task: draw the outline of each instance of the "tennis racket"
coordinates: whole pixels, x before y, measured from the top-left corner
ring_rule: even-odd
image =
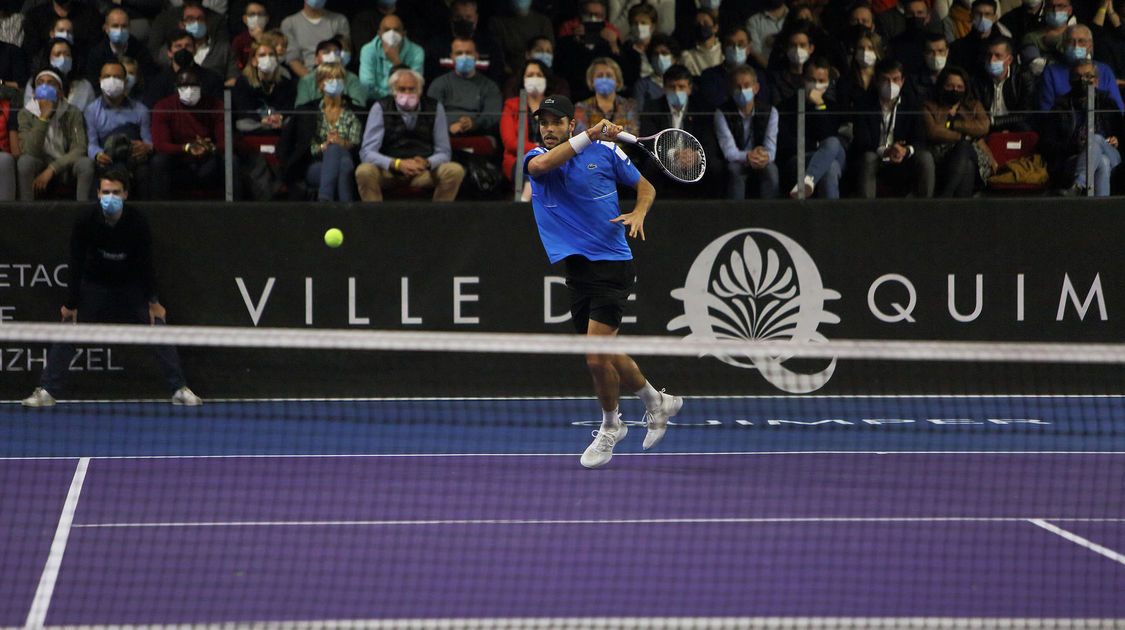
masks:
[[[639,138],[627,132],[619,132],[615,139],[639,146],[652,156],[666,174],[672,179],[686,183],[694,183],[702,178],[706,169],[706,156],[701,144],[693,135],[681,129],[669,128],[649,137]]]

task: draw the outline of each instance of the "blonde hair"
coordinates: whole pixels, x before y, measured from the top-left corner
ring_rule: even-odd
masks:
[[[318,88],[321,86],[324,81],[330,78],[346,78],[346,71],[342,63],[323,63],[316,66],[315,75],[315,82]]]
[[[276,50],[278,45],[284,45],[287,49],[288,43],[288,37],[278,29],[272,29],[261,34],[257,40],[258,43],[264,45],[268,45]]]
[[[588,67],[586,73],[586,81],[587,85],[591,90],[594,89],[594,69],[601,64],[612,69],[615,75],[616,89],[618,92],[624,88],[624,77],[620,66],[614,59],[607,57],[598,57],[593,60]]]
[[[248,60],[241,73],[247,80],[250,85],[255,88],[260,88],[262,84],[261,79],[262,75],[259,69]],[[250,58],[256,58],[259,49],[266,48],[272,53],[276,54],[276,48],[272,45],[260,40],[250,45]],[[273,83],[277,83],[281,77],[282,68],[279,60],[278,65],[272,74],[268,75]]]

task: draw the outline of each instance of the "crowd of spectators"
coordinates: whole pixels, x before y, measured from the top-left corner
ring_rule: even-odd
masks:
[[[1057,193],[1110,195],[1119,163],[1125,72],[1123,0],[348,0],[0,0],[0,113],[9,133],[0,135],[0,200],[91,199],[97,176],[112,167],[126,167],[138,182],[133,199],[223,196],[226,169],[233,170],[236,198],[379,202],[388,196],[423,196],[438,200],[509,197],[520,177],[517,156],[539,141],[534,112],[546,94],[559,93],[573,98],[578,131],[608,118],[639,137],[673,126],[691,131],[707,150],[708,168],[703,185],[674,185],[638,154],[641,170],[665,195],[732,199],[793,197],[974,196],[998,181],[1035,181]],[[1037,147],[1018,171],[1005,163],[1013,140]],[[527,96],[525,142],[519,147],[520,90]],[[1094,125],[1087,124],[1089,86],[1094,86]]]

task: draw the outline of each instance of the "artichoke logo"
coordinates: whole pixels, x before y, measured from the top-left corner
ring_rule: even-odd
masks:
[[[806,342],[827,342],[817,329],[819,325],[840,323],[839,316],[825,310],[825,302],[841,298],[837,291],[825,288],[815,263],[809,255],[796,241],[776,231],[755,228],[732,231],[714,240],[699,253],[689,271],[683,287],[672,290],[671,296],[683,302],[684,313],[672,319],[666,327],[671,331],[689,328],[687,340],[760,340]],[[837,364],[833,357],[822,370],[809,373],[794,371],[783,365],[792,355],[765,358],[733,353],[715,357],[732,366],[758,370],[767,381],[779,389],[791,393],[807,393],[820,389],[831,377]]]

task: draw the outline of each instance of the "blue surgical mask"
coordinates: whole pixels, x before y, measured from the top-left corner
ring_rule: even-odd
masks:
[[[352,56],[350,52],[346,51],[341,51],[340,53],[341,63],[346,66],[350,63]]]
[[[103,213],[110,216],[118,214],[123,208],[123,199],[117,195],[111,194],[104,195],[99,195],[99,202]]]
[[[513,8],[517,11],[523,12],[529,10],[531,6],[531,0],[513,0],[512,4]]]
[[[1045,20],[1047,24],[1053,28],[1056,28],[1065,24],[1066,24],[1069,18],[1069,13],[1066,11],[1053,11],[1045,14]]]
[[[333,78],[325,80],[323,88],[324,93],[330,96],[339,96],[344,92],[345,84],[341,79],[336,78]]]
[[[128,42],[129,38],[129,31],[125,28],[110,28],[108,35],[110,41],[115,44],[122,44]]]
[[[739,47],[735,47],[733,48],[726,48],[724,52],[724,57],[727,64],[732,65],[737,65],[746,63],[747,55],[746,49]]]
[[[540,61],[546,65],[547,67],[551,67],[553,60],[553,55],[550,53],[542,52],[532,54],[532,58]]]
[[[385,7],[395,7],[397,0],[378,0],[378,5]]]
[[[672,64],[673,60],[671,55],[666,55],[665,54],[654,56],[651,62],[653,69],[657,75],[662,76]]]
[[[455,68],[458,73],[462,75],[468,75],[474,71],[475,67],[475,58],[470,55],[462,55],[455,58]]]
[[[306,0],[307,4],[310,8],[316,9],[320,9],[324,8],[326,4],[326,0]]]
[[[1003,74],[1004,70],[1004,62],[999,60],[990,60],[988,63],[988,70],[989,74],[993,77],[999,77]]]
[[[667,93],[667,99],[671,107],[678,109],[685,107],[688,99],[688,95],[686,91],[675,91]]]
[[[64,74],[69,73],[73,65],[72,57],[55,57],[50,60],[50,65]]]
[[[741,107],[749,104],[753,101],[755,94],[753,88],[748,88],[741,90],[734,93],[734,99]]]
[[[993,28],[993,20],[981,16],[973,20],[973,28],[979,33],[987,33]]]
[[[721,0],[700,0],[700,7],[704,9],[715,10],[719,9],[720,3],[721,5]]]
[[[1087,58],[1087,51],[1085,47],[1073,46],[1066,51],[1069,58],[1071,61],[1083,60]]]
[[[603,96],[613,95],[616,90],[616,82],[614,78],[606,77],[599,77],[594,79],[594,89],[597,94]]]
[[[47,84],[36,86],[34,93],[36,99],[44,100],[52,102],[57,102],[58,96],[57,90],[54,86]]]
[[[207,27],[205,22],[199,21],[188,23],[185,25],[185,29],[193,38],[200,39],[205,37],[207,33]]]

